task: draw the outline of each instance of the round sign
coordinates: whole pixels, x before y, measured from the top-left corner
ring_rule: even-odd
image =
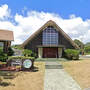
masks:
[[[27,61],[26,59],[23,63],[24,68],[30,68],[32,65],[32,61],[27,59]]]

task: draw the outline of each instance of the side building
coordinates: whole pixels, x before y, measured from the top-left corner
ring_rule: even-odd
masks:
[[[7,53],[8,51],[8,49],[11,45],[11,41],[15,41],[14,40],[13,32],[11,31],[5,30],[1,30],[0,28],[0,47],[2,47],[4,52]]]

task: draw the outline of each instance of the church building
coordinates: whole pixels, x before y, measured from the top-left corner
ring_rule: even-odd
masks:
[[[65,49],[79,49],[79,48],[69,36],[53,21],[51,20],[47,22],[42,26],[42,27],[33,34],[25,41],[24,42],[22,45],[23,48],[25,49],[29,49],[36,53],[37,54],[39,58],[60,58],[62,57],[64,53],[63,53]]]

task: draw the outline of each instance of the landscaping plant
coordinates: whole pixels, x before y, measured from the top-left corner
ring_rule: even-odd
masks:
[[[22,53],[25,57],[30,57],[32,55],[32,51],[27,49],[24,49]]]
[[[6,62],[7,58],[8,58],[7,54],[6,54],[0,50],[0,61],[5,62]]]
[[[7,52],[8,56],[12,56],[14,53],[13,49],[10,47],[8,49],[8,54]]]
[[[79,51],[74,49],[66,49],[65,51],[65,55],[67,59],[72,60],[78,60],[79,58]]]

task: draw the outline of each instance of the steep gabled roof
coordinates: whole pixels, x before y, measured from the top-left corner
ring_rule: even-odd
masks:
[[[0,41],[13,41],[14,40],[13,33],[12,31],[4,30],[0,29]]]
[[[31,40],[41,32],[48,26],[53,26],[57,29],[55,30],[58,30],[58,32],[60,32],[72,45],[73,46],[77,49],[79,49],[78,45],[74,43],[74,41],[61,29],[54,21],[50,20],[46,23],[38,30],[33,34],[25,41],[24,42],[21,46],[23,47],[28,44]]]

